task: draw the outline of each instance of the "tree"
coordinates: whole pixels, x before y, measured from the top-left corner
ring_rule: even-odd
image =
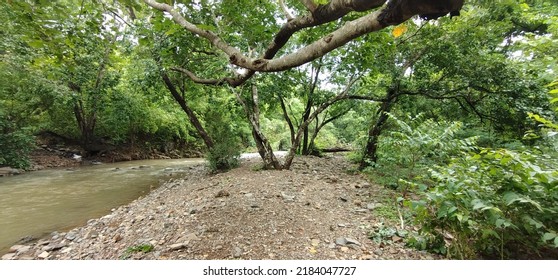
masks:
[[[206,40],[211,46],[225,54],[233,65],[247,69],[243,74],[236,73],[233,77],[209,80],[197,78],[193,73],[189,76],[198,82],[215,84],[226,83],[233,86],[238,86],[253,76],[256,71],[263,72],[281,71],[302,65],[318,58],[360,36],[383,29],[388,26],[399,24],[418,14],[425,19],[434,19],[447,14],[457,15],[463,4],[463,0],[424,0],[420,1],[402,0],[389,1],[385,6],[385,0],[370,1],[354,0],[333,0],[324,5],[319,5],[307,0],[298,2],[295,7],[300,14],[296,16],[291,15],[285,3],[281,1],[279,7],[275,7],[274,23],[264,27],[270,30],[278,30],[268,39],[269,43],[254,41],[256,50],[262,50],[260,57],[255,59],[247,55],[240,49],[229,44],[224,36],[230,37],[233,32],[240,33],[246,36],[246,30],[235,30],[236,26],[231,30],[226,30],[223,26],[226,22],[230,4],[225,1],[221,3],[207,2],[197,3],[200,7],[189,1],[189,5],[178,2],[171,1],[171,5],[151,0],[143,0],[146,4],[153,8],[171,15],[174,21],[188,31]],[[327,24],[342,18],[351,12],[367,12],[374,10],[346,23],[327,34],[292,53],[284,55],[278,58],[273,58],[284,48],[295,33],[308,28]],[[241,11],[241,16],[247,18],[250,12],[257,12],[258,8],[265,8],[273,7],[266,1],[256,3],[252,1],[243,1],[236,4],[246,8]],[[207,19],[212,21],[196,25],[183,16],[179,9],[183,10],[189,17],[194,18],[196,13],[211,11]],[[278,28],[279,9],[282,9],[283,15],[288,21]],[[246,51],[254,50],[251,45]],[[251,24],[250,33],[255,27]],[[225,13],[217,14],[215,10]]]

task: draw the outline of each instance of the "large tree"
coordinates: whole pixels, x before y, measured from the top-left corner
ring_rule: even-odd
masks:
[[[448,14],[457,15],[463,4],[463,0],[340,0],[324,1],[302,0],[292,2],[293,6],[288,8],[282,0],[276,6],[268,1],[255,1],[245,0],[232,2],[228,1],[165,1],[171,4],[148,0],[143,0],[147,5],[170,15],[175,22],[189,32],[203,38],[215,49],[225,54],[231,64],[245,69],[245,71],[237,71],[225,78],[209,79],[200,78],[192,72],[187,73],[192,79],[201,83],[214,84],[228,83],[233,86],[241,85],[257,72],[270,72],[286,70],[312,61],[346,44],[356,38],[403,22],[418,14],[425,19],[434,19]],[[319,38],[293,50],[287,43],[296,33],[309,28],[328,24],[340,19],[343,22]],[[263,19],[262,26],[265,30],[261,35],[267,35],[254,40],[248,33],[262,29],[252,22],[258,18]],[[356,18],[347,20],[343,18],[352,12],[359,12]],[[229,26],[232,17],[238,25]],[[231,37],[238,37],[239,33],[245,40],[232,39]],[[193,22],[202,19],[206,22]],[[233,45],[234,40],[239,47]]]

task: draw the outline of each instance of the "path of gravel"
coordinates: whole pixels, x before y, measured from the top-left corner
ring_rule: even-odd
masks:
[[[146,196],[113,211],[110,215],[91,220],[84,226],[65,233],[53,233],[51,237],[28,244],[15,245],[3,259],[244,259],[431,259],[437,256],[409,249],[397,238],[390,244],[379,245],[367,237],[372,227],[383,219],[375,209],[384,190],[380,187],[369,183],[360,175],[352,175],[346,172],[351,166],[342,156],[324,158],[300,157],[295,160],[292,170],[287,171],[257,170],[258,159],[245,159],[240,167],[226,173],[209,175],[202,166],[195,168],[187,178],[170,181]]]

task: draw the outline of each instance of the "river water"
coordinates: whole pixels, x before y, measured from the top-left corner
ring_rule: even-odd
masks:
[[[203,159],[181,159],[177,160],[149,160],[124,162],[86,166],[68,169],[52,169],[30,172],[15,176],[5,177],[0,177],[0,253],[6,252],[8,248],[22,238],[28,236],[38,238],[54,231],[65,230],[85,224],[87,220],[109,214],[111,209],[128,203],[139,197],[148,193],[150,189],[159,186],[162,182],[186,172],[191,166],[203,162]]]

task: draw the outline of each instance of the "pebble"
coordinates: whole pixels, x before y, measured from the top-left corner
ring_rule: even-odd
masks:
[[[243,254],[243,250],[239,247],[234,247],[232,256],[235,258],[239,258]]]
[[[3,260],[10,260],[17,254],[13,253],[9,253],[4,255],[0,258]]]
[[[66,234],[65,239],[72,241],[72,240],[76,239],[77,235],[73,232],[70,232]]]
[[[42,253],[38,255],[38,258],[44,259],[48,258],[50,254],[46,251],[43,251]]]
[[[169,249],[175,251],[173,250],[178,250],[186,247],[184,243],[175,243],[177,244],[173,244],[169,246]]]
[[[346,245],[347,243],[347,242],[346,238],[342,237],[341,238],[337,238],[335,241],[335,244],[340,245]]]
[[[361,243],[355,239],[351,238],[345,238],[346,244],[352,244],[359,245],[360,247]]]

